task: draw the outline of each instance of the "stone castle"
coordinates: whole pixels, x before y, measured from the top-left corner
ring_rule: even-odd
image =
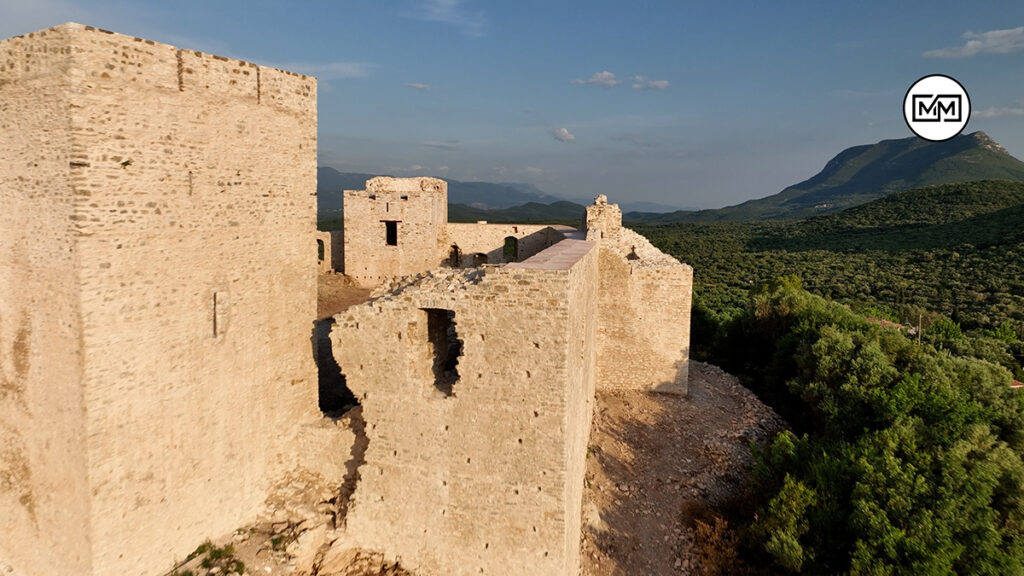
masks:
[[[622,225],[619,208],[598,196],[578,230],[563,226],[447,223],[446,182],[432,178],[370,179],[364,191],[345,191],[343,233],[316,232],[316,80],[312,78],[71,23],[0,42],[0,414],[0,569],[27,576],[160,574],[203,542],[257,518],[271,496],[299,473],[351,488],[336,546],[378,551],[420,574],[577,574],[584,468],[595,389],[629,388],[680,394],[686,393],[692,271]],[[327,344],[343,385],[358,401],[365,430],[356,472],[345,471],[357,450],[352,430],[325,423],[313,349]],[[328,337],[316,335],[318,271],[336,270],[374,290],[369,299],[334,316]]]

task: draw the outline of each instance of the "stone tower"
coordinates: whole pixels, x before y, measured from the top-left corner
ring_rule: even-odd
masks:
[[[0,557],[24,575],[155,574],[187,555],[201,540],[227,532],[253,517],[276,477],[294,466],[296,427],[317,415],[315,370],[309,340],[316,311],[315,208],[316,168],[316,81],[312,78],[71,23],[0,42],[0,262],[0,544]]]
[[[433,268],[440,264],[443,250],[441,239],[447,225],[447,182],[434,178],[402,178],[379,177],[368,180],[364,191],[344,190],[344,272],[362,285],[374,286],[390,278]]]

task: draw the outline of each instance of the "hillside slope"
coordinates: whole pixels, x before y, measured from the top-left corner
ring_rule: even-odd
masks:
[[[903,190],[924,186],[991,179],[1024,181],[1024,163],[1011,155],[983,132],[974,132],[945,142],[933,143],[915,137],[882,141],[873,145],[854,146],[839,153],[815,176],[785,189],[777,194],[721,209],[663,214],[631,213],[626,215],[627,220],[657,222],[703,222],[787,219],[802,218],[852,207]]]

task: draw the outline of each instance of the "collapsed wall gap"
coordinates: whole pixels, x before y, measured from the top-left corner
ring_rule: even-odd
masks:
[[[334,317],[328,317],[314,322],[313,342],[315,363],[318,369],[318,407],[325,416],[336,418],[341,416],[360,404],[347,385],[347,379],[334,357],[330,335],[331,329],[334,323]]]
[[[434,380],[434,386],[447,397],[453,396],[453,386],[459,379],[457,367],[462,351],[463,342],[458,336],[455,319],[455,312],[447,309],[425,308],[424,311],[427,317],[427,333],[428,343],[432,353]]]

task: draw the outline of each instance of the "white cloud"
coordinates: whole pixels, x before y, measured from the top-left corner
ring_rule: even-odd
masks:
[[[447,166],[439,166],[437,169],[437,171],[441,173],[445,173],[449,171],[449,167]]]
[[[1020,100],[1016,106],[1002,107],[992,107],[980,110],[971,111],[971,118],[986,119],[1015,116],[1024,116],[1024,100]]]
[[[543,169],[535,167],[529,167],[529,166],[524,168],[524,172],[531,175],[539,175],[543,173],[544,171]]]
[[[650,80],[644,76],[636,76],[633,78],[634,82],[632,85],[633,89],[642,90],[664,90],[670,86],[670,82],[667,80]]]
[[[570,81],[571,84],[584,84],[595,85],[607,88],[613,87],[622,83],[616,78],[615,74],[608,71],[602,71],[593,74],[591,77],[585,80],[581,79],[575,79]]]
[[[421,146],[448,151],[455,151],[459,149],[458,141],[454,140],[450,141],[426,141],[422,142]]]
[[[289,63],[270,63],[264,64],[280,69],[316,77],[323,80],[363,77],[368,75],[373,65],[365,63],[353,62],[316,63],[304,62],[291,62]]]
[[[430,91],[431,89],[430,85],[422,83],[407,83],[406,86],[422,91]]]
[[[575,141],[576,137],[570,133],[568,129],[564,127],[560,127],[551,130],[551,135],[558,141],[567,143]]]
[[[1015,28],[999,30],[994,30],[978,33],[968,31],[962,36],[966,41],[963,45],[924,52],[923,56],[927,58],[964,58],[986,53],[1003,54],[1024,51],[1024,26]]]
[[[413,11],[404,16],[424,21],[448,24],[460,29],[465,34],[471,36],[482,36],[487,26],[487,20],[483,12],[472,12],[465,9],[463,0],[421,0]]]

